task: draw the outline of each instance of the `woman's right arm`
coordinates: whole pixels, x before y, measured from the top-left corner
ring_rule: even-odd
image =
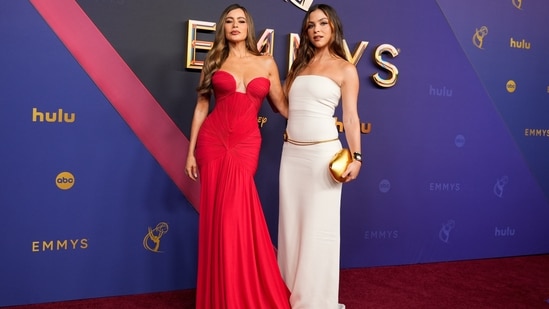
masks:
[[[209,110],[209,103],[210,99],[209,95],[201,95],[199,94],[195,108],[191,125],[191,132],[190,134],[188,151],[185,169],[186,174],[193,180],[196,180],[198,177],[198,168],[196,163],[195,154],[194,156],[195,151],[198,133],[201,126],[208,114]]]

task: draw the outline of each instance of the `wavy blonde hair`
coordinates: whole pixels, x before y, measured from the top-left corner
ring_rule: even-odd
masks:
[[[313,11],[320,10],[327,16],[332,32],[331,41],[329,45],[329,49],[330,53],[348,61],[345,51],[343,41],[343,27],[341,21],[334,8],[326,4],[317,4],[310,7],[310,8],[303,19],[300,36],[300,43],[298,48],[296,57],[288,73],[285,84],[285,92],[288,93],[291,85],[297,76],[309,63],[314,56],[316,47],[311,42],[308,37],[308,24],[310,15]]]
[[[241,9],[244,13],[247,23],[247,36],[245,42],[247,50],[254,55],[260,55],[256,42],[254,25],[252,17],[249,13],[246,8],[238,4],[231,4],[223,11],[216,26],[215,38],[211,50],[207,53],[202,70],[203,74],[203,78],[196,91],[201,95],[206,95],[211,93],[212,89],[212,74],[219,70],[227,58],[229,53],[229,46],[227,43],[224,24],[228,14],[235,9]]]

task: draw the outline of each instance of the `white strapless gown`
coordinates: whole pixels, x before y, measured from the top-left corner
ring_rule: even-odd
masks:
[[[278,260],[282,275],[291,293],[290,301],[293,309],[336,309],[345,307],[338,304],[340,261],[340,206],[342,185],[332,180],[328,170],[328,162],[342,146],[339,140],[307,146],[299,146],[286,142],[283,147],[280,171],[280,198],[278,242]],[[334,118],[334,110],[338,106],[341,95],[340,88],[334,81],[324,76],[306,75],[295,78],[289,93],[289,115],[286,132],[291,139],[303,142],[336,139],[339,135]]]

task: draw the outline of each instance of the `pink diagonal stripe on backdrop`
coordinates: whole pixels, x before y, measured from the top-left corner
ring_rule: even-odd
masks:
[[[198,210],[199,192],[199,185],[186,177],[184,173],[185,158],[188,147],[188,140],[103,35],[77,3],[73,0],[29,0],[110,102],[165,171],[194,207]]]

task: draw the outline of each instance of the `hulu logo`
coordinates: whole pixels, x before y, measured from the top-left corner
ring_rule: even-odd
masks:
[[[498,237],[511,237],[515,236],[516,231],[515,229],[510,227],[502,228],[495,227],[495,236]]]
[[[524,49],[530,49],[531,47],[531,43],[526,41],[525,39],[520,40],[515,40],[512,38],[510,38],[510,46],[511,48]]]
[[[75,120],[75,113],[66,113],[62,111],[64,110],[59,108],[57,112],[40,112],[37,108],[33,108],[32,115],[32,122],[39,122],[60,123],[64,122],[69,123],[73,123]]]
[[[446,88],[446,86],[445,86],[441,88],[436,88],[431,85],[429,87],[429,95],[432,96],[448,97],[452,97],[453,94],[453,90],[451,89]]]

